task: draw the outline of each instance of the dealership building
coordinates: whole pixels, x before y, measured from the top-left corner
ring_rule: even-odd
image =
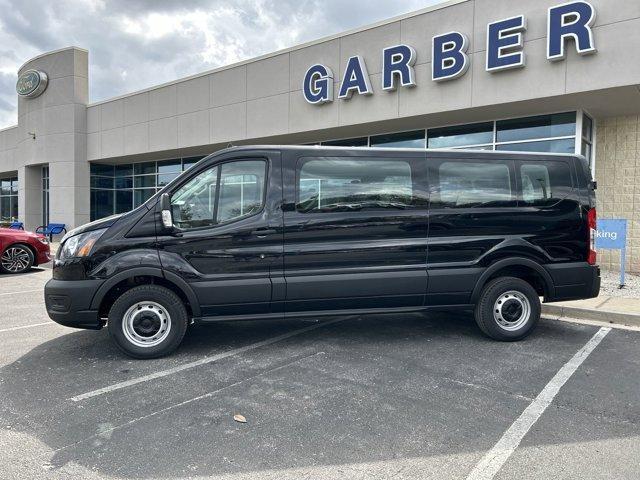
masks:
[[[640,272],[640,2],[636,0],[595,0],[564,3],[557,0],[454,0],[429,8],[282,51],[99,102],[90,103],[88,51],[75,47],[49,52],[27,61],[16,73],[18,104],[17,125],[0,131],[0,216],[3,223],[18,218],[29,230],[51,221],[72,227],[136,207],[203,156],[232,144],[314,144],[370,147],[459,148],[511,151],[581,153],[588,158],[598,184],[598,217],[628,219],[627,268]],[[618,252],[599,252],[604,268],[619,267]]]

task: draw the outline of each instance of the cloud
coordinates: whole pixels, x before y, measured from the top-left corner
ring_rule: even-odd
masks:
[[[407,0],[400,2],[372,0],[225,0],[58,0],[51,2],[32,0],[0,0],[0,110],[0,128],[15,124],[17,120],[15,86],[17,69],[24,62],[40,53],[72,45],[88,48],[90,57],[90,101],[97,101],[285,48],[438,3],[443,0]]]

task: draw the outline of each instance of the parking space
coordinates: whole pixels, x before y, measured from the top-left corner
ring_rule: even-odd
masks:
[[[48,323],[40,290],[51,272],[45,269],[20,277],[0,276],[0,460],[5,478],[312,478],[638,478],[640,463],[640,333],[545,320],[528,340],[517,343],[496,343],[483,337],[468,314],[397,315],[231,323],[191,328],[178,352],[169,358],[137,362],[122,355],[110,342],[106,331],[76,331]],[[473,470],[495,453],[504,436],[511,450],[495,473]],[[244,414],[248,423],[235,423],[233,414]]]

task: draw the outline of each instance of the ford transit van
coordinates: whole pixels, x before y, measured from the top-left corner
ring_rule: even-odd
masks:
[[[541,301],[550,302],[591,298],[599,294],[600,276],[593,244],[596,225],[595,188],[587,162],[582,156],[451,150],[445,151],[294,146],[234,147],[206,157],[135,210],[78,227],[63,237],[45,293],[48,315],[56,322],[74,328],[99,329],[106,325],[113,340],[128,356],[154,359],[178,348],[190,324],[249,319],[295,318],[325,315],[383,313],[452,309],[473,310],[479,329],[494,340],[513,341],[527,337],[540,318]]]

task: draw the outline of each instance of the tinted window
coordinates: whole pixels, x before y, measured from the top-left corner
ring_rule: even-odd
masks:
[[[520,164],[520,177],[523,203],[536,206],[547,206],[555,204],[567,196],[570,192],[572,188],[572,183],[570,171],[568,164],[561,162],[529,162]]]
[[[113,214],[114,210],[114,203],[113,192],[108,190],[91,190],[91,218],[102,218]]]
[[[406,148],[425,149],[425,133],[423,129],[419,131],[396,133],[397,134],[392,134],[373,136],[370,139],[370,143],[371,147],[386,148]]]
[[[575,141],[572,137],[571,139],[566,139],[530,142],[498,145],[496,149],[500,151],[538,152],[541,153],[575,153]]]
[[[496,125],[498,142],[517,141],[539,138],[539,139],[566,136],[575,136],[576,132],[576,112],[565,113],[524,118],[509,120],[498,121]]]
[[[266,163],[262,161],[243,161],[223,164],[221,168],[220,189],[219,201],[217,218],[218,222],[224,222],[237,218],[254,214],[261,210],[263,201],[266,172]]]
[[[6,222],[11,220],[11,210],[10,197],[0,197],[0,220]]]
[[[514,200],[513,191],[509,166],[505,163],[491,162],[443,162],[432,167],[430,178],[432,185],[432,208],[462,208],[500,206],[509,206]]]
[[[472,145],[493,144],[493,122],[482,123],[430,129],[428,132],[428,148],[443,148],[460,147]]]
[[[132,210],[133,206],[133,193],[129,190],[122,191],[115,191],[115,213],[123,213]]]
[[[155,195],[156,191],[155,189],[135,189],[134,192],[134,207],[138,207]]]
[[[182,171],[181,160],[177,159],[168,161],[158,162],[157,166],[157,170],[159,174],[175,173],[179,173]]]
[[[411,167],[407,160],[387,160],[336,158],[323,158],[315,160],[310,160],[303,163],[298,176],[299,181],[298,186],[299,198],[297,207],[299,211],[307,212],[316,211],[353,211],[365,209],[401,209],[426,204],[426,195],[414,188]]]
[[[134,172],[136,175],[143,174],[152,174],[156,173],[156,163],[154,162],[147,162],[143,163],[138,163],[134,164]]]
[[[322,145],[327,146],[355,147],[368,147],[368,137],[359,137],[361,138],[344,139],[327,141],[322,143]]]
[[[158,187],[163,187],[165,186],[176,178],[180,174],[176,173],[170,173],[166,174],[159,174],[157,179],[157,183]]]

